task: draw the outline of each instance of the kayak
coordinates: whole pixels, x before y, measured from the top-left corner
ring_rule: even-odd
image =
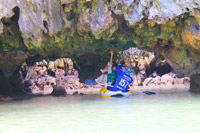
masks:
[[[107,87],[103,88],[102,88],[100,92],[101,92],[101,96],[104,97],[128,97],[133,94],[133,92],[129,90],[128,92],[123,92],[119,90],[120,91],[112,91],[107,89]]]

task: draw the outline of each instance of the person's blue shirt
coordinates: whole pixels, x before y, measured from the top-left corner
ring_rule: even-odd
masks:
[[[132,77],[129,77],[131,76],[125,73],[125,72],[120,69],[121,66],[122,68],[122,65],[118,65],[116,68],[116,73],[117,71],[118,77],[116,82],[113,88],[112,86],[111,89],[112,91],[116,91],[121,90],[123,92],[129,91],[128,90],[128,85],[133,81]]]

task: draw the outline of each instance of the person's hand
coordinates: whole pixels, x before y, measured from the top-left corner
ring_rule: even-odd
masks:
[[[111,50],[110,51],[111,56],[113,56],[114,52],[115,51]]]

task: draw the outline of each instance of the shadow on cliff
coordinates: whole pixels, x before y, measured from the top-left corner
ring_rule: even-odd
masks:
[[[190,92],[195,93],[193,94],[197,93],[200,93],[200,81],[199,83],[200,79],[200,74],[196,74],[191,76],[190,87]]]
[[[81,82],[85,82],[86,79],[94,79],[99,76],[100,76],[101,72],[100,73],[100,69],[104,68],[107,63],[109,59],[106,59],[110,56],[109,55],[101,56],[101,55],[89,52],[85,53],[81,56],[77,58],[76,57],[77,63],[80,69],[76,68],[76,64],[75,67],[74,65],[75,69],[79,70],[79,77]]]
[[[27,94],[27,92],[25,90],[25,86],[22,84],[18,70],[16,71],[15,71],[13,75],[9,77],[5,77],[1,71],[0,72],[0,95],[15,97],[16,96],[26,96]]]

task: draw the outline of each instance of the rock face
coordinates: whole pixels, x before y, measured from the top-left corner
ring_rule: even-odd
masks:
[[[96,38],[100,38],[103,32],[108,32],[109,29],[110,33],[115,32],[118,25],[118,20],[111,16],[113,13],[120,16],[123,15],[125,20],[127,21],[130,26],[134,25],[138,22],[145,18],[152,21],[153,24],[158,23],[158,24],[165,23],[171,19],[175,18],[175,17],[188,12],[193,16],[198,15],[198,11],[199,5],[198,0],[194,0],[191,2],[184,0],[180,1],[164,0],[157,0],[159,1],[151,0],[135,0],[137,1],[129,0],[112,0],[108,1],[100,0],[85,0],[81,1],[69,0],[62,0],[58,1],[54,0],[46,0],[48,1],[38,0],[29,1],[23,0],[12,0],[8,1],[4,0],[1,0],[0,11],[1,11],[0,18],[8,18],[12,17],[15,13],[11,10],[17,7],[20,9],[20,13],[19,20],[18,24],[24,40],[27,46],[31,43],[38,45],[43,38],[43,32],[51,36],[57,33],[63,29],[61,28],[68,28],[73,26],[73,18],[77,17],[71,15],[79,15],[79,19],[77,25],[78,33],[83,34],[91,32]],[[3,32],[3,25],[1,21],[0,25],[1,33]]]
[[[20,13],[19,20],[18,22],[21,33],[24,40],[25,44],[33,43],[37,44],[39,43],[38,41],[42,39],[42,36],[43,32],[47,33],[50,35],[52,35],[56,33],[62,29],[63,27],[61,16],[60,6],[61,6],[59,2],[55,0],[50,0],[46,1],[40,0],[29,1],[23,0],[12,0],[8,1],[4,0],[0,0],[0,12],[1,10],[0,18],[6,17],[7,18],[12,17],[15,13],[11,10],[17,7],[20,9]],[[1,32],[3,29],[1,25],[1,27]]]
[[[123,52],[121,55],[122,56],[121,58],[130,64],[131,67],[137,67],[139,71],[146,70],[147,68],[148,67],[149,67],[151,62],[154,60],[155,60],[155,56],[154,53],[145,51],[146,50],[140,50],[137,48],[132,47],[124,51]]]
[[[43,60],[34,64],[34,66],[27,66],[27,64],[26,63],[22,64],[20,72],[21,76],[22,83],[24,84],[29,83],[27,88],[25,89],[30,93],[36,95],[49,95],[51,94],[55,96],[61,96],[68,94],[73,95],[75,92],[79,94],[84,93],[83,89],[91,89],[97,87],[97,88],[101,88],[101,86],[92,86],[92,87],[79,82],[78,71],[74,69],[73,62],[70,58],[60,58],[53,61],[49,61]]]
[[[1,70],[6,76],[10,76],[16,68],[20,66],[23,60],[38,56],[42,58],[47,57],[62,57],[71,56],[79,59],[84,53],[89,52],[102,56],[101,60],[106,59],[108,50],[111,48],[115,49],[116,51],[123,50],[131,46],[135,46],[155,52],[157,57],[161,55],[177,74],[180,77],[196,75],[200,75],[200,63],[199,59],[200,55],[200,5],[198,0],[194,0],[190,1],[186,0],[111,0],[77,0],[18,0],[0,0],[0,54],[7,52],[17,51],[18,53],[22,52],[28,54],[23,59],[19,56],[19,60],[21,60],[11,64],[13,65],[5,63],[10,67],[6,68],[4,63],[0,63]],[[4,60],[15,60],[15,56],[10,56]]]

